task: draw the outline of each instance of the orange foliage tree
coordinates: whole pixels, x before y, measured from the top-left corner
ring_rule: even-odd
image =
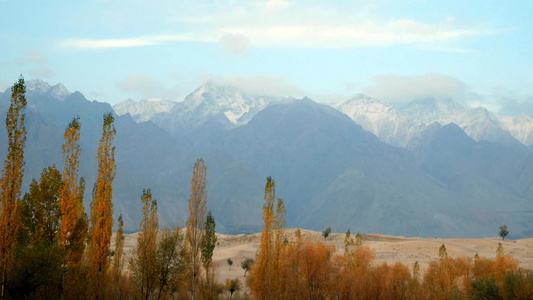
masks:
[[[21,188],[24,170],[24,151],[26,140],[25,117],[25,109],[27,104],[25,96],[26,87],[22,75],[18,81],[13,85],[12,90],[11,103],[6,118],[6,126],[8,141],[8,151],[0,181],[0,256],[1,280],[0,298],[4,299],[9,265],[12,260],[12,251],[19,224],[19,205],[21,194]]]
[[[103,131],[98,150],[98,176],[95,188],[93,201],[91,205],[89,255],[89,279],[93,282],[92,286],[97,299],[104,292],[104,278],[107,270],[109,249],[111,238],[113,221],[112,214],[112,183],[114,179],[116,170],[115,159],[115,148],[112,143],[116,134],[114,123],[114,119],[111,113],[106,113],[103,118]]]
[[[250,270],[250,274],[251,278],[250,287],[254,296],[259,299],[272,299],[284,292],[285,281],[283,279],[285,273],[282,272],[283,262],[282,256],[283,250],[283,240],[284,242],[283,230],[285,223],[285,208],[282,200],[278,198],[276,205],[275,182],[271,177],[268,176],[265,191],[263,213],[264,228],[261,237],[261,242],[256,261]]]

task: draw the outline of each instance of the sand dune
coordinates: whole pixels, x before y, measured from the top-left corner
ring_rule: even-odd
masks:
[[[423,273],[431,261],[438,260],[439,247],[445,243],[449,257],[474,257],[476,253],[480,256],[491,259],[495,257],[499,242],[503,244],[505,254],[513,256],[519,263],[521,268],[533,269],[533,238],[503,241],[499,238],[464,239],[414,238],[397,237],[375,234],[365,234],[363,238],[363,244],[368,246],[375,251],[377,263],[384,262],[390,263],[401,262],[411,266],[418,260]],[[218,269],[218,280],[223,283],[229,278],[243,278],[244,271],[241,267],[241,262],[246,258],[254,258],[260,243],[261,233],[245,235],[229,235],[217,234],[218,242],[214,252],[213,259]],[[303,237],[322,241],[336,246],[337,250],[342,253],[345,233],[333,233],[325,240],[320,232],[301,230]],[[132,250],[136,242],[137,234],[127,234],[125,243],[126,253]],[[296,229],[285,229],[286,239],[290,240],[294,238]],[[228,257],[232,259],[233,263],[231,269],[227,262]]]

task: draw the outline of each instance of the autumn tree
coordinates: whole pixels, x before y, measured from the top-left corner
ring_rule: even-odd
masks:
[[[230,298],[231,300],[234,293],[234,292],[238,292],[241,288],[238,277],[234,279],[228,279],[225,286],[226,290],[230,293]]]
[[[275,293],[281,293],[283,288],[283,281],[279,275],[283,274],[279,272],[280,266],[283,262],[281,258],[282,246],[284,239],[282,230],[285,224],[285,208],[282,200],[278,198],[276,204],[275,184],[274,180],[268,176],[265,188],[265,203],[263,206],[263,216],[264,226],[256,262],[250,271],[252,279],[251,284],[251,290],[256,298],[271,299]]]
[[[142,299],[151,299],[156,289],[157,277],[157,236],[159,227],[158,223],[157,202],[152,199],[151,191],[148,189],[143,191],[141,199],[143,206],[142,211],[143,217],[140,226],[140,230],[137,242],[137,246],[133,253],[130,263],[131,274],[133,283],[139,290]]]
[[[200,270],[200,251],[204,239],[205,233],[206,204],[207,196],[206,186],[207,182],[206,175],[206,168],[203,159],[198,159],[194,166],[193,176],[191,182],[191,193],[188,205],[190,214],[187,223],[187,239],[190,247],[191,257],[191,295],[193,300],[196,299],[196,293],[197,277]]]
[[[104,279],[107,269],[110,242],[111,238],[113,221],[112,214],[112,185],[115,175],[116,168],[115,161],[115,149],[113,142],[116,132],[114,125],[114,119],[111,113],[106,113],[103,118],[103,128],[102,137],[99,143],[98,154],[97,158],[98,162],[98,175],[94,193],[93,202],[91,203],[89,257],[89,277],[93,283],[94,293],[98,299],[104,290],[103,284],[105,283]]]
[[[19,205],[21,194],[21,188],[24,170],[24,150],[26,142],[25,115],[25,110],[27,103],[25,96],[26,89],[24,79],[22,75],[12,87],[11,103],[6,118],[6,128],[8,140],[7,157],[5,161],[0,180],[0,257],[1,280],[0,298],[4,299],[6,291],[6,286],[9,266],[12,261],[12,251],[19,224]]]
[[[111,270],[111,276],[113,279],[113,286],[110,292],[110,297],[117,299],[123,299],[128,297],[128,290],[127,284],[129,281],[127,277],[123,274],[124,264],[124,245],[125,241],[124,232],[124,223],[123,218],[121,213],[118,219],[118,229],[115,236],[115,248],[112,254],[113,258],[113,264]]]
[[[87,222],[84,211],[83,202],[83,195],[85,188],[85,183],[83,178],[78,179],[79,159],[81,148],[79,144],[80,138],[81,124],[78,116],[70,122],[64,132],[64,143],[62,147],[62,151],[64,163],[62,178],[63,183],[59,197],[59,205],[61,212],[61,219],[60,228],[58,236],[59,246],[63,249],[64,255],[62,282],[62,291],[64,291],[66,282],[67,271],[68,272],[79,263],[85,248],[85,240],[87,229]]]

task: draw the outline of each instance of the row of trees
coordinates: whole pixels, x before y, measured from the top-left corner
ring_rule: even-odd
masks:
[[[344,240],[344,253],[338,254],[334,246],[303,238],[299,230],[291,237],[283,235],[283,228],[285,211],[282,199],[276,199],[274,181],[269,176],[265,189],[265,203],[263,207],[264,228],[256,261],[251,267],[248,283],[254,298],[259,299],[533,299],[533,272],[519,269],[517,261],[503,253],[503,246],[499,244],[494,261],[481,257],[469,258],[449,258],[444,244],[439,250],[439,260],[431,263],[422,276],[418,262],[411,267],[401,263],[389,264],[376,262],[374,252],[368,247],[363,245],[362,236],[358,234],[353,238],[349,229]]]
[[[79,118],[74,118],[65,130],[62,150],[64,165],[62,173],[54,165],[44,169],[39,180],[33,179],[27,192],[23,198],[21,189],[24,170],[24,151],[26,139],[25,118],[26,101],[24,80],[21,76],[12,89],[11,105],[6,118],[6,127],[8,135],[8,153],[0,180],[0,255],[1,281],[0,298],[31,299],[35,298],[54,299],[127,299],[131,298],[160,299],[169,297],[215,299],[224,289],[215,279],[216,269],[211,261],[216,242],[214,218],[210,212],[206,214],[206,167],[203,160],[199,159],[194,166],[189,203],[190,216],[184,233],[178,225],[173,228],[159,228],[157,205],[149,189],[144,189],[141,197],[143,218],[140,224],[140,231],[135,249],[127,255],[124,251],[124,233],[122,215],[118,219],[118,229],[115,240],[114,251],[110,251],[113,222],[112,187],[116,172],[114,139],[116,134],[113,115],[109,113],[103,116],[102,135],[97,152],[98,174],[93,190],[89,217],[84,210],[85,180],[78,175],[79,164],[81,123]]]
[[[215,221],[211,213],[206,211],[207,191],[206,166],[201,158],[194,165],[189,203],[189,218],[185,227],[159,228],[157,202],[148,188],[141,194],[142,218],[136,248],[127,255],[124,251],[123,219],[119,216],[114,251],[110,251],[113,222],[112,185],[115,175],[114,119],[110,113],[103,116],[102,136],[98,148],[98,177],[93,189],[89,218],[84,210],[83,199],[86,181],[78,175],[81,125],[79,118],[74,118],[65,129],[63,149],[63,173],[53,165],[43,170],[39,180],[33,179],[28,192],[21,198],[26,135],[24,110],[26,105],[24,80],[22,76],[12,89],[11,105],[7,114],[8,152],[0,180],[0,253],[1,281],[0,298],[31,299],[35,298],[54,299],[128,299],[132,298],[155,299],[219,299],[225,287],[231,298],[240,287],[238,280],[228,280],[226,287],[216,282],[216,267],[211,260],[216,243]],[[274,179],[267,177],[263,213],[264,227],[259,251],[255,259],[246,260],[241,267],[250,273],[248,285],[253,296],[258,299],[439,299],[460,298],[483,299],[533,299],[533,273],[518,268],[516,261],[503,254],[503,248],[499,247],[495,260],[480,258],[448,258],[444,244],[439,251],[441,259],[430,264],[423,277],[417,263],[411,267],[400,263],[392,265],[376,263],[374,253],[362,243],[362,236],[357,234],[354,241],[349,230],[344,239],[344,253],[339,256],[333,246],[302,238],[299,230],[293,238],[284,234],[286,212],[283,200],[276,198]],[[331,231],[327,229],[323,234],[326,239]]]
[[[63,174],[53,165],[43,170],[39,181],[32,180],[29,191],[21,200],[21,189],[24,170],[24,151],[26,139],[25,118],[26,101],[24,80],[21,76],[12,88],[11,102],[6,119],[6,127],[8,138],[8,152],[2,173],[0,188],[0,261],[2,272],[0,298],[12,297],[23,298],[35,293],[49,297],[63,298],[78,294],[80,280],[87,283],[95,293],[96,298],[100,298],[107,266],[112,224],[112,184],[115,173],[115,149],[112,144],[116,133],[113,116],[109,113],[104,115],[103,132],[98,151],[98,177],[94,186],[90,220],[84,212],[83,199],[85,184],[83,177],[78,179],[79,157],[81,150],[79,143],[81,125],[78,118],[74,118],[68,125],[64,134],[64,143],[62,148],[64,163]]]

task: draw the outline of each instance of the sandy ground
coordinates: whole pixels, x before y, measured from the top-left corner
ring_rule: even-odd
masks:
[[[430,262],[438,259],[439,247],[444,243],[449,257],[474,257],[476,253],[481,257],[492,259],[495,257],[498,244],[503,243],[504,253],[513,256],[519,263],[521,268],[533,269],[533,238],[503,241],[499,238],[468,239],[408,238],[373,234],[363,235],[363,244],[368,246],[375,251],[377,262],[385,262],[390,263],[401,262],[411,266],[418,260],[423,273]],[[213,259],[218,269],[217,281],[224,282],[228,279],[239,278],[243,281],[244,271],[241,267],[241,262],[247,258],[255,258],[256,252],[259,246],[261,233],[246,235],[229,235],[217,234],[218,242],[214,252]],[[332,233],[325,242],[321,232],[301,230],[303,237],[322,241],[328,244],[335,245],[341,254],[343,250],[344,233]],[[125,238],[125,251],[129,252],[135,246],[137,234],[127,234]],[[294,238],[295,229],[287,229],[285,233],[287,240]],[[227,261],[229,257],[233,262],[231,269]]]

